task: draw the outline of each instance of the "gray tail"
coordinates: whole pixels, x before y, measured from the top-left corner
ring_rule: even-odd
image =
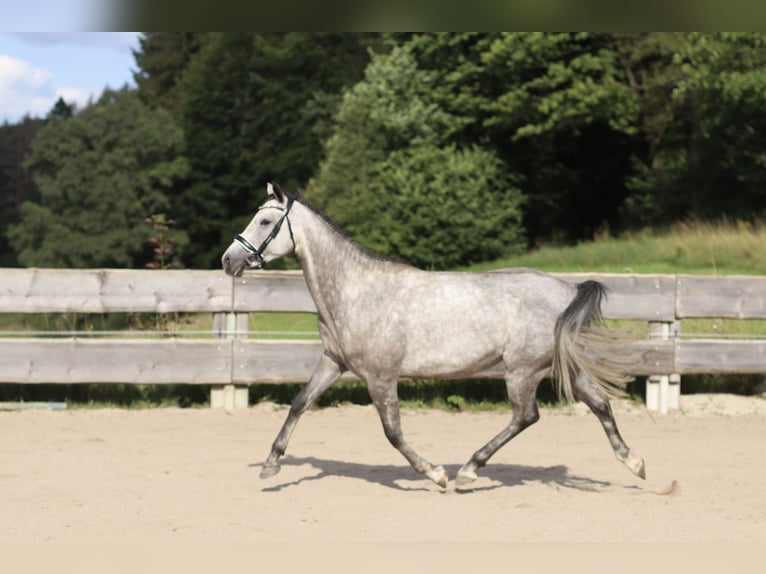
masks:
[[[559,397],[566,397],[567,401],[574,402],[575,398],[573,388],[576,379],[581,373],[604,392],[608,397],[625,396],[625,384],[633,379],[627,374],[636,362],[636,357],[619,352],[620,344],[635,340],[635,336],[624,337],[617,331],[607,329],[603,322],[601,311],[601,304],[606,295],[606,288],[598,282],[590,280],[577,285],[576,297],[558,318],[555,327],[555,342],[553,366],[553,375],[556,380]]]

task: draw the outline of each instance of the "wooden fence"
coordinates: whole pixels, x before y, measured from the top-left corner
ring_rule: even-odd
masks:
[[[318,340],[267,340],[248,337],[248,312],[316,312],[301,272],[259,271],[232,279],[220,271],[0,269],[0,313],[104,313],[127,312],[170,313],[212,313],[215,319],[209,337],[164,336],[151,338],[130,336],[98,337],[98,333],[46,334],[0,334],[0,383],[79,383],[200,384],[211,385],[211,406],[232,408],[247,405],[247,385],[304,381],[309,377],[322,351]],[[649,321],[651,337],[637,344],[642,351],[643,360],[633,375],[648,375],[647,407],[662,412],[678,407],[681,375],[689,373],[766,373],[766,340],[750,339],[728,340],[680,337],[680,320],[688,318],[766,319],[766,277],[662,275],[560,274],[562,278],[575,282],[596,278],[610,289],[604,312],[605,318]],[[500,370],[489,370],[482,375],[489,378],[502,376]]]

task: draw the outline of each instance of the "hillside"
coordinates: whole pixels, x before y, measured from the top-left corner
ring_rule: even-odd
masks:
[[[571,247],[544,247],[525,254],[470,266],[463,270],[478,271],[511,267],[529,267],[551,272],[659,273],[766,275],[766,223],[732,222],[707,223],[695,222],[680,223],[661,231],[647,230],[631,233],[615,238],[608,235]]]

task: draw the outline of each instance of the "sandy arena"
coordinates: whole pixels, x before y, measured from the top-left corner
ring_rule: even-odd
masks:
[[[415,473],[387,442],[373,407],[347,406],[312,411],[303,417],[293,437],[280,474],[268,480],[259,480],[260,465],[285,417],[286,407],[265,403],[234,413],[206,409],[94,410],[0,412],[0,541],[137,542],[147,541],[356,542],[742,542],[766,540],[766,400],[725,395],[682,396],[682,412],[662,417],[626,401],[615,405],[616,418],[627,443],[646,460],[647,481],[632,476],[615,458],[597,419],[582,406],[543,410],[540,422],[517,437],[492,459],[469,491],[456,491],[452,482],[446,492]],[[402,425],[411,444],[434,464],[444,464],[452,480],[461,464],[509,421],[509,412],[469,413],[405,410]]]

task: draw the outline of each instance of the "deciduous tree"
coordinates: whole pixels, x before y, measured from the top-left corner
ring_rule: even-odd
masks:
[[[450,141],[450,135],[462,125],[462,119],[443,110],[434,94],[438,89],[434,74],[419,68],[409,49],[396,47],[389,55],[376,54],[365,72],[365,78],[346,94],[337,114],[335,130],[326,145],[326,155],[317,177],[309,186],[308,197],[324,209],[359,242],[377,252],[402,258],[422,267],[440,269],[496,257],[519,249],[522,242],[520,223],[520,194],[493,153],[477,146],[459,147]]]
[[[21,263],[27,266],[63,267],[128,267],[140,264],[147,246],[144,218],[151,214],[166,211],[169,206],[168,194],[187,173],[186,162],[181,154],[182,134],[167,111],[151,108],[142,103],[135,92],[124,90],[115,91],[107,89],[95,103],[70,119],[55,119],[40,129],[32,145],[26,166],[33,175],[39,194],[38,202],[25,202],[22,206],[22,221],[10,229],[9,236]]]

